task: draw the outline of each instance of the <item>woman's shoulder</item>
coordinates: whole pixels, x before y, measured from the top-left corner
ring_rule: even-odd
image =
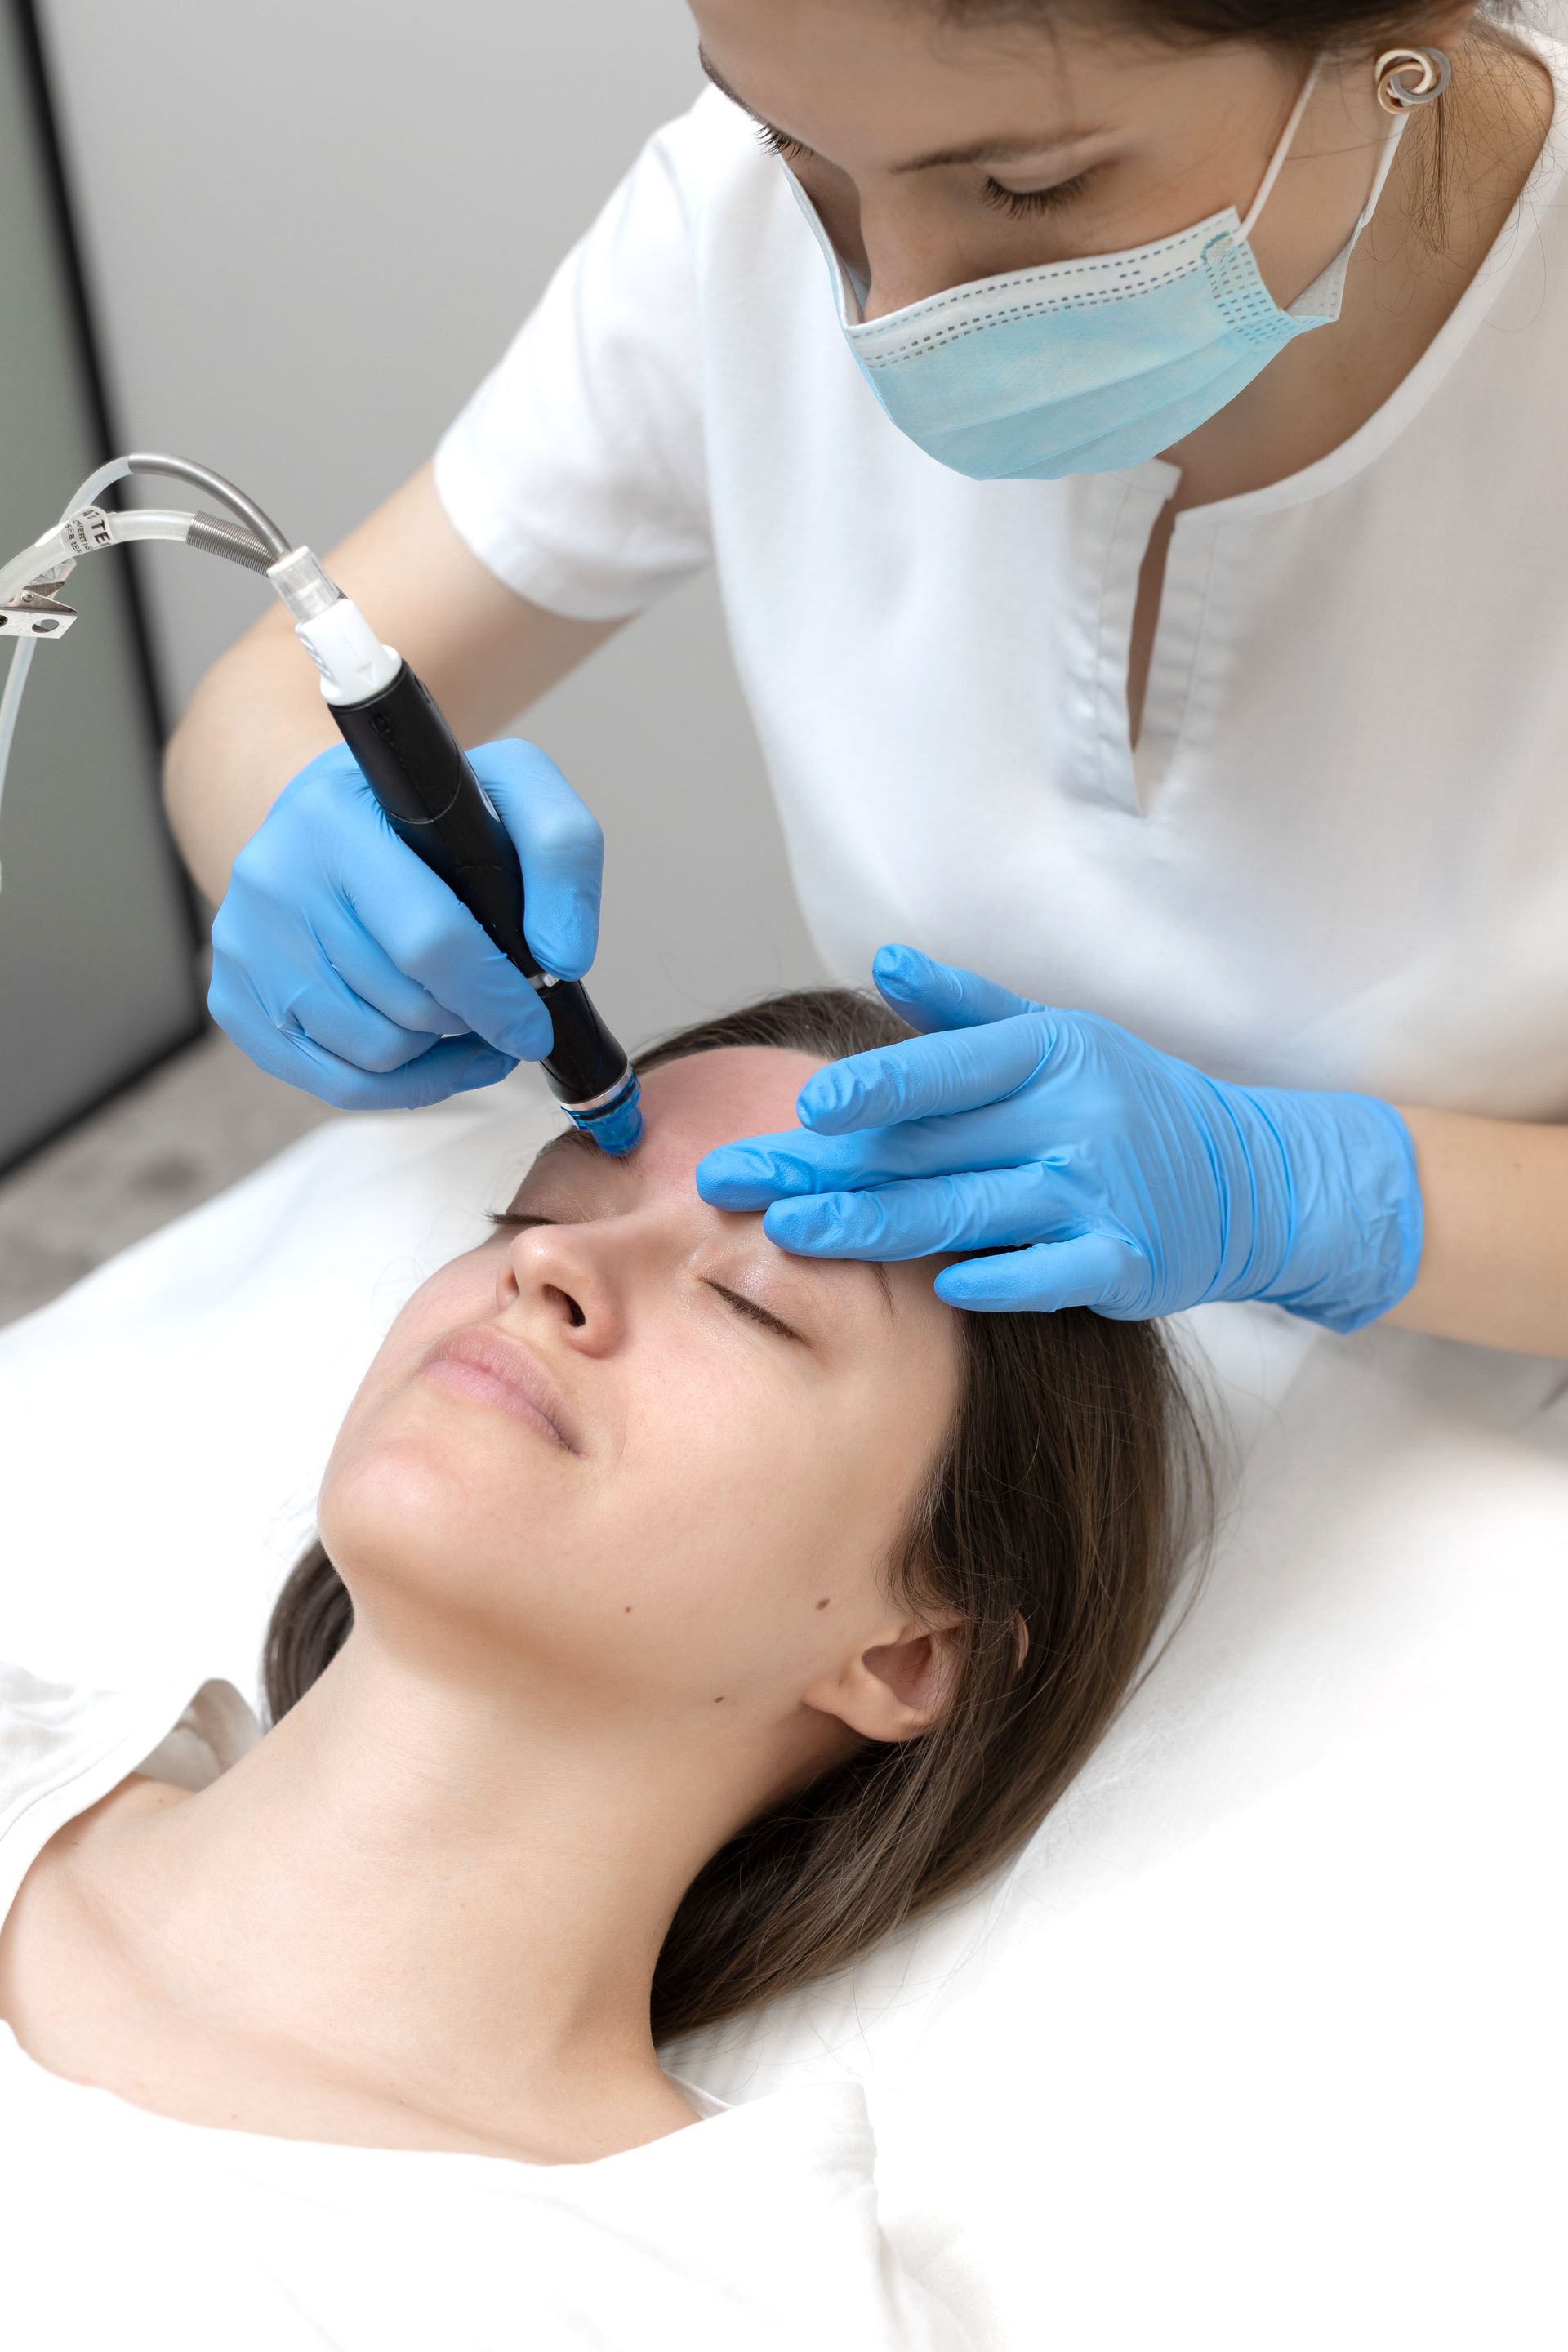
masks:
[[[0,1920],[4,1918],[32,1863],[63,1825],[90,1813],[128,1780],[195,1790],[219,1776],[260,1736],[255,1713],[229,1682],[174,1670],[154,1680],[121,1688],[44,1677],[17,1663],[0,1660]]]
[[[10,2028],[19,2046],[31,2053],[47,2046],[58,2018],[60,1987],[81,1985],[85,1960],[95,1945],[98,1882],[105,1857],[111,1863],[122,1833],[141,1816],[191,1801],[189,1793],[142,1773],[132,1773],[55,1830],[31,1859],[0,1921],[0,2020]],[[76,2080],[68,2060],[56,2070]]]

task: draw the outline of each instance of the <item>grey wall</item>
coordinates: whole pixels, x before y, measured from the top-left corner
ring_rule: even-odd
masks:
[[[69,636],[37,643],[17,729],[0,826],[0,1168],[194,1032],[199,1015],[188,915],[158,808],[155,754],[123,566],[102,557],[78,567],[64,593],[82,619]],[[0,5],[0,554],[8,559],[47,529],[100,456],[38,121],[14,8]],[[15,658],[10,640],[0,654],[0,685]]]
[[[672,0],[281,0],[240,10],[185,0],[43,0],[42,15],[112,403],[128,446],[165,447],[216,464],[321,549],[416,469],[653,127],[688,104],[700,84],[689,17]],[[528,729],[561,763],[605,824],[610,857],[598,992],[614,1024],[637,1034],[818,971],[790,889],[754,744],[732,680],[712,589],[705,582],[641,619],[530,715]],[[172,709],[267,599],[260,583],[177,551],[153,551],[144,565],[159,660]],[[353,290],[342,283],[344,248],[355,253]]]

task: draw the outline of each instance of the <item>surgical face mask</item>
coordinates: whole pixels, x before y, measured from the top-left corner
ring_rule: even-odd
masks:
[[[1288,310],[1279,308],[1263,282],[1248,241],[1288,153],[1319,72],[1315,64],[1297,100],[1245,221],[1232,206],[1176,235],[1132,250],[1024,269],[951,289],[871,321],[804,187],[787,176],[831,267],[846,341],[885,412],[899,429],[942,464],[973,478],[1054,478],[1132,467],[1180,441],[1227,404],[1294,337],[1338,319],[1350,257],[1382,194],[1407,117],[1394,118],[1369,195],[1342,250]]]

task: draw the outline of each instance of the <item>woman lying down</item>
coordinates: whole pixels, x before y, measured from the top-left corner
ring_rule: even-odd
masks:
[[[791,2090],[730,2108],[661,2068],[659,2043],[823,1976],[1017,1851],[1099,1738],[1144,1658],[1177,1569],[1184,1410],[1155,1328],[1065,1315],[963,1316],[935,1297],[932,1267],[794,1258],[696,1194],[694,1163],[721,1140],[790,1125],[797,1088],[823,1061],[908,1034],[872,1002],[824,991],[789,996],[687,1032],[644,1057],[647,1140],[623,1164],[565,1135],[542,1150],[489,1242],[428,1279],[400,1314],[346,1415],[320,1493],[320,1544],[284,1589],[267,1639],[265,1737],[225,1684],[126,1753],[124,1706],[8,1672],[0,1693],[0,2147],[10,2340],[27,2345],[409,2347],[930,2347],[969,2341],[879,2236],[864,2095],[852,2081]]]

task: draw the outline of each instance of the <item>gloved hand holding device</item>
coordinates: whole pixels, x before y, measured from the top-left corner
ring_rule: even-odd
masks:
[[[553,1025],[544,1002],[452,891],[397,837],[346,745],[320,753],[288,785],[238,858],[214,927],[210,1011],[219,1024],[263,1069],[342,1108],[408,1108],[495,1082],[521,1062],[550,1054]],[[565,979],[581,978],[595,957],[604,839],[593,816],[546,754],[523,740],[501,740],[471,751],[470,762],[517,848],[525,885],[525,937],[544,970]]]
[[[800,1255],[893,1260],[952,1252],[1005,1251],[943,1268],[935,1287],[953,1306],[1005,1311],[1088,1306],[1114,1319],[1145,1319],[1214,1300],[1268,1299],[1338,1331],[1352,1331],[1386,1313],[1415,1282],[1423,1240],[1422,1203],[1410,1131],[1393,1106],[1365,1095],[1242,1087],[1215,1080],[1095,1014],[1047,1008],[904,946],[880,950],[873,971],[882,996],[921,1036],[825,1066],[801,1090],[798,1130],[747,1139],[710,1153],[697,1170],[701,1196],[727,1211],[766,1210],[764,1230],[778,1245]]]
[[[191,546],[264,574],[289,612],[343,741],[296,775],[237,860],[214,929],[213,1016],[269,1073],[344,1108],[411,1108],[496,1080],[530,1057],[579,1132],[615,1158],[634,1150],[642,1130],[637,1074],[581,983],[595,948],[603,844],[596,823],[542,752],[514,740],[484,746],[470,761],[425,685],[330,578],[308,544],[292,542],[263,508],[213,468],[168,453],[132,452],[104,462],[78,488],[58,523],[0,568],[0,626],[16,646],[0,696],[0,787],[36,645],[63,638],[78,616],[58,593],[84,554],[150,539]],[[101,508],[100,494],[127,477],[152,475],[189,482],[226,510]]]

